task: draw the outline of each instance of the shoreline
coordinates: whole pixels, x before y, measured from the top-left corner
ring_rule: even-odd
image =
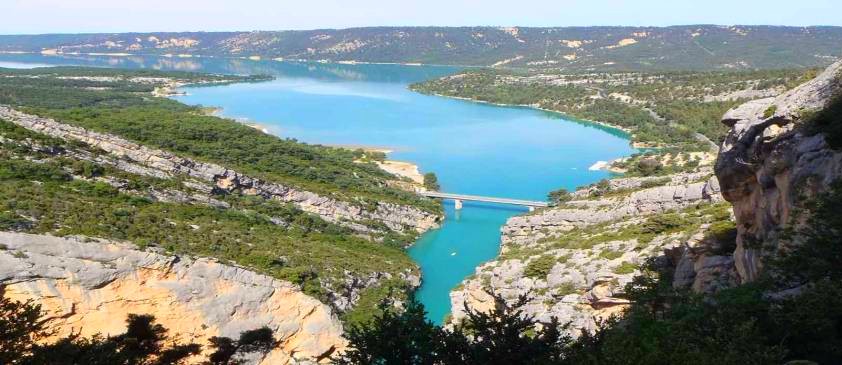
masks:
[[[423,189],[423,176],[418,165],[412,162],[386,159],[385,160],[373,162],[382,170],[400,178],[405,178],[410,180],[413,186],[413,190],[418,191]],[[202,114],[228,119],[255,129],[260,131],[266,134],[281,138],[281,136],[271,133],[269,128],[259,123],[255,123],[250,121],[246,118],[229,117],[224,115],[224,108],[219,106],[202,106]],[[387,155],[395,151],[395,148],[364,145],[344,144],[336,145],[323,145],[327,147],[354,150],[360,149],[366,152],[377,152]],[[156,89],[153,93],[154,96],[168,98],[175,96],[181,96],[187,93],[179,89],[187,85],[174,85],[169,89],[170,93],[161,93]]]
[[[560,111],[544,108],[530,104],[510,104],[493,102],[465,97],[445,95],[436,93],[426,93],[410,88],[410,90],[418,93],[440,97],[477,103],[505,107],[513,107],[526,108],[557,114],[566,118],[582,122],[599,125],[620,131],[629,135],[630,146],[637,142],[632,142],[633,133],[630,129],[620,126],[605,122],[581,118],[570,115]],[[643,147],[634,147],[637,148],[645,148]]]
[[[84,53],[80,52],[62,53],[56,53],[40,51],[0,51],[0,55],[5,54],[34,54],[46,56],[95,56],[118,57],[129,57],[133,56],[146,57],[179,58],[210,58],[257,61],[267,61],[297,63],[311,63],[341,65],[385,65],[418,66],[448,67],[463,68],[497,68],[490,65],[474,65],[444,64],[413,62],[380,62],[366,61],[344,60],[322,60],[300,59],[287,59],[278,57],[274,58],[264,57],[255,55],[251,56],[227,56],[213,55],[191,54],[162,54],[140,53],[104,53],[100,52]]]

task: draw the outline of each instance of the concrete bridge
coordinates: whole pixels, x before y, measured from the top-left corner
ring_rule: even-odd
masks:
[[[534,201],[514,199],[491,197],[477,196],[473,195],[457,194],[444,193],[432,191],[419,192],[420,195],[432,198],[451,199],[455,201],[455,207],[457,210],[462,208],[462,201],[473,201],[493,203],[515,205],[528,207],[531,212],[537,207],[547,207],[550,205],[546,202]]]

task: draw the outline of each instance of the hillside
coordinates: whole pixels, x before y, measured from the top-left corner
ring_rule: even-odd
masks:
[[[438,204],[404,189],[408,183],[378,168],[375,162],[383,156],[280,139],[234,121],[206,115],[202,109],[152,95],[186,84],[260,81],[264,78],[162,72],[72,68],[26,70],[0,70],[0,210],[0,230],[43,235],[76,236],[123,242],[172,255],[207,257],[273,277],[332,307],[347,320],[369,316],[376,303],[395,288],[394,294],[419,285],[419,270],[402,249],[419,234],[438,225],[442,213]]]
[[[0,52],[90,53],[223,56],[274,59],[413,63],[544,68],[558,68],[568,70],[708,70],[763,69],[824,66],[842,56],[842,27],[795,27],[690,25],[666,27],[574,27],[540,28],[514,27],[507,28],[485,27],[383,27],[297,31],[215,32],[90,34],[0,35]]]

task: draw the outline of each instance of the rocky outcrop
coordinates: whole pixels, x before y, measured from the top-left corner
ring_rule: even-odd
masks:
[[[617,220],[625,217],[655,213],[673,209],[677,209],[701,202],[715,202],[721,200],[718,181],[703,170],[699,172],[680,174],[670,177],[670,181],[667,185],[634,191],[623,197],[586,200],[576,200],[566,203],[564,208],[558,208],[543,210],[533,214],[510,218],[502,229],[502,238],[504,247],[509,244],[526,245],[537,242],[558,232],[568,231],[575,228]],[[640,188],[640,178],[629,179],[615,179],[612,183],[617,186]],[[572,194],[579,197],[588,196],[585,192],[590,189],[584,189]]]
[[[722,272],[718,258],[710,259],[698,248],[695,256],[690,256],[689,247],[698,247],[709,241],[704,232],[707,226],[700,215],[683,230],[665,230],[644,239],[635,228],[646,224],[649,216],[699,205],[713,206],[722,201],[717,180],[711,177],[711,167],[705,166],[696,171],[658,178],[667,185],[641,189],[642,178],[614,179],[612,183],[618,190],[638,188],[622,196],[569,201],[562,207],[539,211],[529,215],[510,218],[502,230],[502,253],[500,257],[477,268],[474,276],[465,280],[460,287],[451,292],[452,319],[457,322],[465,318],[464,306],[481,311],[491,308],[494,303],[490,291],[512,301],[525,294],[530,300],[523,312],[545,323],[555,316],[563,323],[571,323],[568,332],[575,337],[581,330],[594,331],[599,321],[619,313],[630,304],[622,290],[636,275],[635,268],[649,258],[663,256],[665,252],[672,252],[674,262],[680,261],[685,255],[690,267],[685,268],[685,286],[697,286],[702,290],[719,283],[712,283],[717,271]],[[589,187],[573,193],[578,198],[589,196]],[[695,261],[705,261],[696,268]]]
[[[269,364],[288,364],[324,362],[327,357],[345,348],[341,324],[328,306],[300,292],[296,285],[278,280],[238,267],[226,265],[211,259],[171,256],[139,250],[130,245],[85,238],[64,238],[16,233],[0,232],[0,286],[7,296],[16,300],[34,299],[46,311],[48,328],[56,331],[52,337],[59,338],[76,332],[88,337],[97,333],[116,334],[125,332],[125,318],[129,313],[154,315],[158,322],[180,336],[182,340],[204,343],[212,336],[237,337],[242,331],[268,326],[273,332],[280,345],[263,359],[253,359],[252,363]]]
[[[28,129],[63,139],[80,141],[103,150],[110,154],[131,161],[124,167],[131,168],[130,172],[165,178],[180,175],[188,176],[212,184],[217,191],[226,192],[237,191],[252,195],[259,195],[284,202],[292,203],[304,211],[318,215],[327,221],[342,225],[362,233],[369,233],[373,229],[364,223],[372,220],[384,223],[389,229],[396,231],[412,230],[419,233],[438,226],[441,216],[410,206],[378,201],[373,209],[280,184],[252,177],[213,163],[201,162],[178,156],[162,150],[151,148],[115,136],[61,123],[49,118],[44,118],[20,112],[8,107],[0,106],[0,118],[7,120]]]
[[[828,189],[829,185],[842,175],[842,153],[830,148],[822,134],[811,133],[804,128],[810,113],[826,107],[832,96],[842,93],[842,62],[837,62],[811,81],[777,97],[752,101],[731,110],[724,116],[722,122],[732,128],[724,141],[714,169],[720,181],[724,198],[733,204],[738,232],[734,259],[740,282],[754,281],[763,269],[765,258],[790,242],[782,237],[782,230],[788,226],[798,225],[802,217],[797,216],[805,201]]]

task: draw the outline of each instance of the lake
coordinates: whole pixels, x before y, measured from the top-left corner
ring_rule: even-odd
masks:
[[[360,64],[356,65],[262,61],[239,59],[202,58],[12,55],[0,55],[0,67],[26,67],[33,65],[79,65],[242,74],[268,74],[277,77],[275,81],[220,86],[185,88],[187,95],[175,97],[184,103],[220,107],[222,115],[259,124],[273,134],[309,143],[379,147],[391,150],[390,159],[407,161],[417,164],[423,172],[436,172],[443,192],[545,201],[547,192],[560,188],[572,189],[608,177],[608,172],[588,170],[591,165],[634,153],[624,132],[598,125],[574,120],[557,114],[528,108],[498,106],[418,94],[407,89],[408,84],[454,73],[460,69],[453,67]],[[441,228],[424,234],[409,250],[410,255],[422,268],[423,284],[416,294],[428,311],[431,320],[439,324],[450,310],[449,291],[474,272],[477,266],[497,256],[500,244],[500,228],[509,217],[526,212],[525,208],[466,202],[462,211],[455,211],[452,202],[445,201],[446,218]]]

